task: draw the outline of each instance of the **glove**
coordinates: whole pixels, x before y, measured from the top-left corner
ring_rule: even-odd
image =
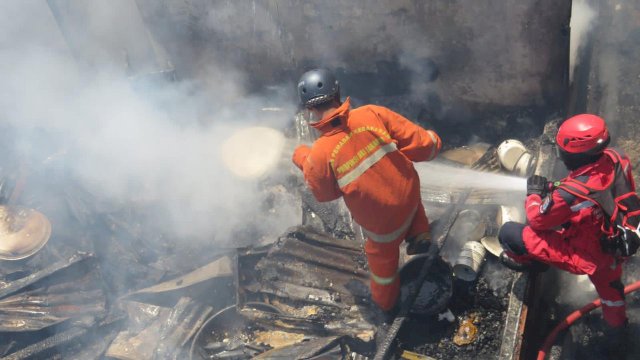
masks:
[[[306,145],[299,145],[294,151],[292,158],[293,163],[300,169],[302,170],[303,169],[302,165],[306,160],[311,151],[310,147]]]
[[[536,194],[542,197],[546,196],[549,189],[548,182],[547,178],[541,176],[535,175],[531,175],[527,180],[527,196],[534,194]]]
[[[425,232],[412,237],[406,239],[407,243],[406,251],[407,255],[413,255],[427,253],[431,245],[431,236],[429,232]]]

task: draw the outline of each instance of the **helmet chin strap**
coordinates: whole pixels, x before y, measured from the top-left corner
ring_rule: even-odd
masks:
[[[581,154],[572,154],[560,151],[560,158],[565,165],[569,170],[575,170],[583,166],[597,161],[604,153],[588,154],[583,153]]]

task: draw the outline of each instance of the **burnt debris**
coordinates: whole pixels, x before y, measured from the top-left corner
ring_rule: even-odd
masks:
[[[341,203],[318,204],[298,179],[287,177],[262,181],[266,209],[277,205],[279,196],[299,191],[304,223],[277,236],[249,228],[236,232],[239,244],[255,244],[247,247],[221,248],[201,242],[179,247],[172,245],[171,236],[149,226],[144,203],[103,203],[79,187],[76,192],[67,186],[40,201],[47,210],[47,203],[63,204],[63,218],[71,225],[60,232],[55,228],[61,212],[52,217],[53,237],[40,252],[24,260],[0,262],[0,319],[1,355],[13,359],[36,357],[143,359],[223,359],[276,358],[291,354],[324,355],[339,358],[372,358],[386,333],[385,317],[370,301],[367,262],[362,249],[363,237]],[[407,352],[424,356],[460,359],[475,353],[495,356],[500,348],[512,276],[488,256],[478,266],[478,278],[469,282],[454,278],[452,267],[465,242],[496,233],[500,201],[508,197],[473,191],[464,197],[464,190],[422,186],[424,202],[434,226],[434,239],[452,236],[442,250],[448,255],[431,267],[407,321],[394,342],[393,353]],[[449,159],[449,166],[495,169],[495,153],[490,146],[481,147],[485,154],[475,154],[472,162],[462,164]],[[405,258],[401,269],[402,297],[406,297],[420,265],[419,257]],[[462,212],[475,214],[473,225],[466,216],[452,217],[460,222],[446,226],[445,217],[451,215],[451,203],[460,203]],[[75,238],[76,252],[69,248],[69,242],[60,240],[62,235]],[[479,229],[468,233],[467,228]]]

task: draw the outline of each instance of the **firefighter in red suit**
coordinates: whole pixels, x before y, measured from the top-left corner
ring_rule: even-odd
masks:
[[[527,196],[525,204],[528,225],[511,222],[506,222],[500,230],[499,239],[505,251],[501,257],[502,263],[514,269],[521,265],[536,267],[544,263],[575,274],[588,274],[602,302],[603,316],[610,334],[624,330],[627,322],[623,285],[621,281],[623,259],[616,257],[602,247],[604,213],[601,208],[593,202],[572,194],[561,187],[550,188],[545,178],[534,175],[527,180]],[[560,157],[570,171],[568,177],[554,184],[560,184],[566,181],[577,181],[592,188],[602,188],[615,177],[614,163],[610,155],[615,150],[605,150],[611,140],[604,119],[590,114],[580,114],[566,120],[559,128],[556,141]],[[627,184],[631,191],[635,191],[629,160],[625,155],[616,152]]]

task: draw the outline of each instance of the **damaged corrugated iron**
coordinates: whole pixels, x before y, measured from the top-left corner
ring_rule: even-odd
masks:
[[[213,308],[199,301],[187,297],[183,297],[171,308],[136,302],[125,302],[123,306],[128,314],[129,324],[127,328],[120,333],[109,347],[106,353],[108,357],[124,360],[163,359],[182,359],[188,356],[188,344],[195,334],[203,325],[206,319],[212,314]]]
[[[115,340],[109,344],[90,342],[97,347],[103,345],[107,356],[123,359],[183,358],[187,356],[198,356],[206,358],[249,358],[262,354],[273,357],[291,353],[326,354],[371,354],[380,318],[369,299],[369,276],[361,242],[353,240],[353,224],[346,223],[339,218],[327,222],[321,221],[321,227],[308,226],[290,229],[273,244],[243,249],[235,256],[222,256],[196,269],[154,285],[131,292],[117,302],[128,320],[120,325],[120,331],[111,332]],[[236,283],[235,299],[238,305],[226,310],[241,319],[243,326],[225,329],[221,333],[207,332],[216,315],[212,316],[215,310],[200,299],[183,297],[162,305],[143,304],[139,299],[163,297],[167,299],[216,279],[228,281],[234,278]],[[25,280],[14,281],[4,289],[6,297],[0,303],[15,304],[24,295],[17,292],[24,287],[63,268],[66,264],[78,262],[82,254],[43,270],[35,271]],[[87,343],[87,333],[71,328],[65,336],[48,339],[45,343],[21,349],[17,355],[50,349],[50,343],[63,344]],[[429,291],[440,295],[427,299],[424,307],[434,307],[435,315],[446,307],[453,288],[438,285],[445,293]],[[432,220],[445,212],[452,199],[458,199],[460,195],[431,190],[436,197],[448,200],[438,204],[442,209],[433,212]],[[475,204],[473,211],[479,211],[483,220],[494,218],[499,206]],[[124,218],[106,217],[110,224],[118,224],[113,229],[130,229],[125,233],[140,236],[140,232],[128,224]],[[80,293],[86,309],[90,309],[97,292]],[[350,237],[335,237],[323,231],[344,228],[338,233],[350,233]],[[441,274],[451,275],[450,266],[443,263]],[[65,291],[73,290],[60,287],[60,299],[65,299]],[[25,293],[24,298],[39,293]],[[103,302],[101,310],[103,317],[105,311]],[[444,301],[432,304],[433,299]],[[195,336],[200,329],[201,337]]]
[[[319,325],[310,326],[321,334],[346,334],[357,337],[371,338],[374,327],[362,317],[372,306],[369,300],[368,273],[364,256],[361,246],[351,240],[334,238],[309,228],[300,228],[292,230],[280,238],[262,258],[256,260],[254,267],[243,262],[252,260],[239,255],[239,272],[238,301],[240,308],[247,302],[266,301],[278,308],[284,315],[308,324],[311,320]],[[296,326],[294,321],[285,327]],[[258,271],[248,271],[244,269],[254,269]],[[283,323],[287,322],[283,316]]]
[[[94,255],[78,253],[69,259],[54,264],[21,278],[6,282],[8,278],[16,273],[6,274],[0,290],[0,332],[34,331],[43,329],[70,319],[88,316],[101,317],[106,313],[106,297],[103,290],[99,285],[100,280],[94,264],[87,263]],[[64,270],[66,272],[51,280],[51,276]]]

